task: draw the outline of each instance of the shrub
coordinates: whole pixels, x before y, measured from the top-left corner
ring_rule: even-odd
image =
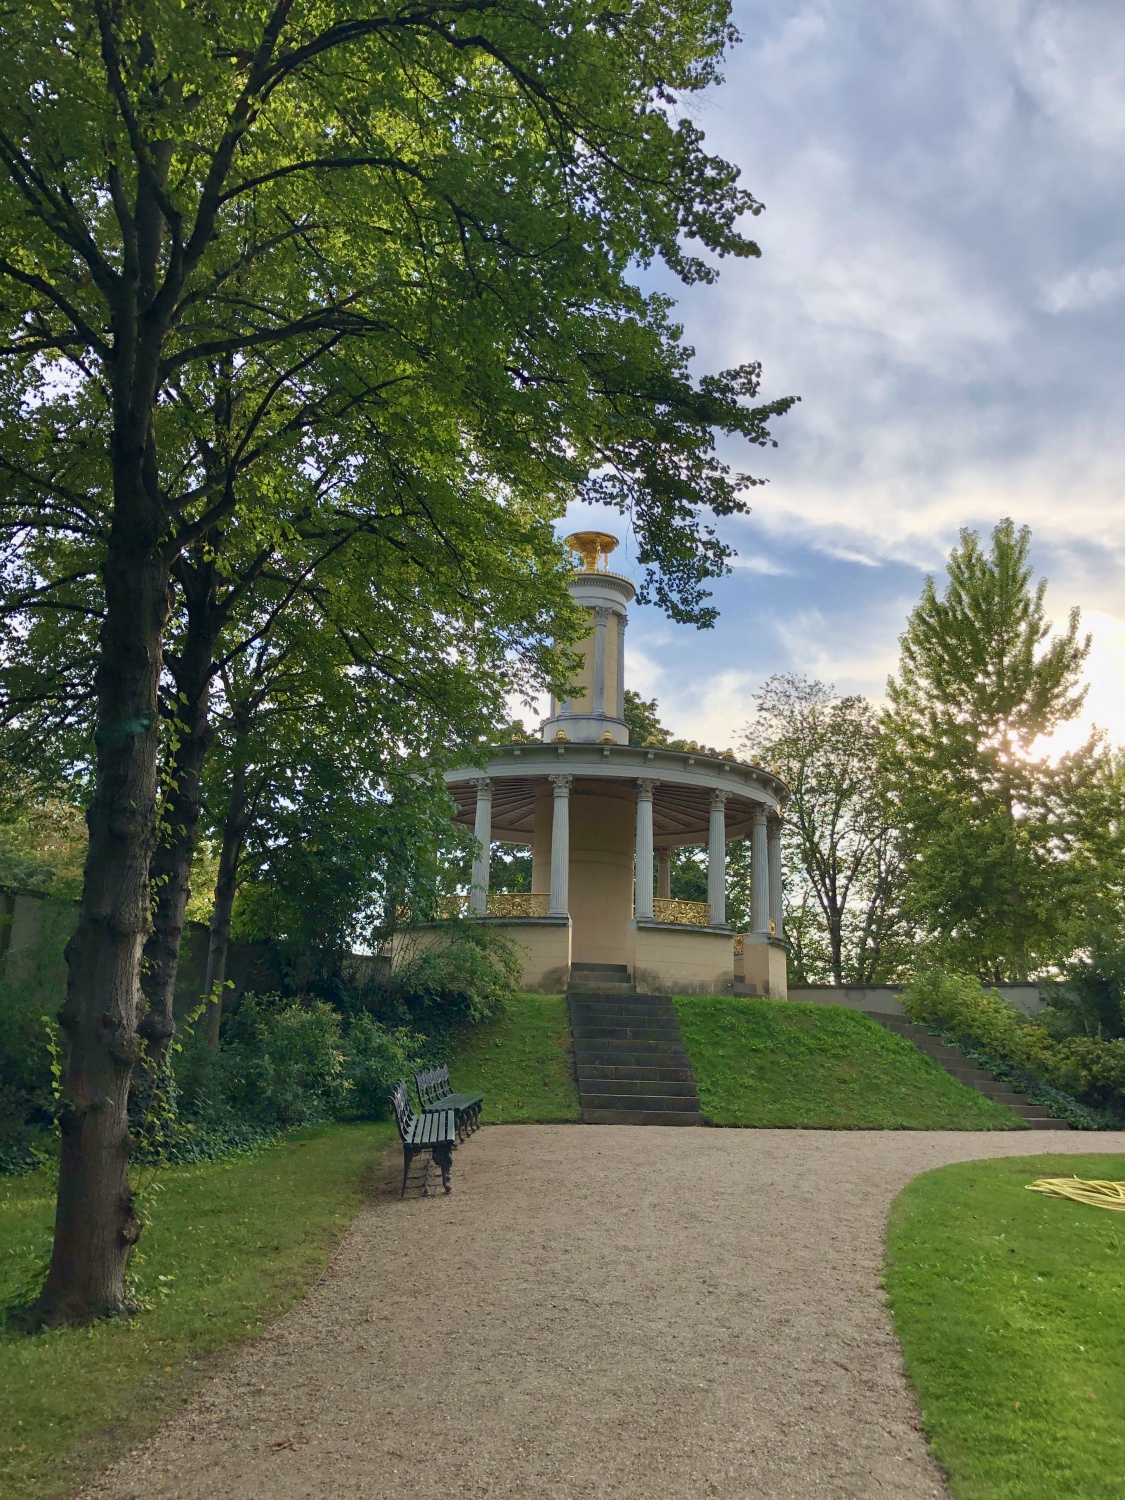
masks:
[[[199,1039],[193,1038],[178,1072],[183,1105],[188,1115],[215,1120],[232,1117],[260,1126],[285,1128],[318,1122],[344,1112],[350,1087],[341,1016],[323,1001],[303,1004],[277,997],[246,994],[227,1022],[222,1049],[210,1054]]]
[[[246,994],[226,1019],[221,1049],[213,1051],[197,1036],[189,1036],[175,1067],[175,1111],[182,1128],[168,1132],[168,1159],[196,1159],[192,1153],[206,1141],[241,1143],[243,1130],[271,1132],[327,1119],[378,1119],[389,1113],[389,1094],[397,1078],[409,1077],[423,1053],[424,1039],[408,1029],[389,1030],[367,1013],[358,1013],[347,1022],[325,1001],[303,1002]]]
[[[915,979],[902,993],[902,1004],[909,1017],[939,1031],[978,1057],[999,1062],[1089,1106],[1119,1116],[1125,1109],[1125,1041],[1082,1036],[1057,1037],[1041,1021],[1023,1016],[995,990],[988,990],[974,977],[932,971]]]
[[[441,1045],[457,1024],[473,1025],[496,1017],[517,992],[521,976],[521,965],[514,946],[503,935],[470,922],[449,924],[436,943],[431,934],[403,934],[394,971],[372,983],[365,998],[366,1007],[389,1025],[405,1025],[422,1030]]]
[[[389,1031],[368,1014],[359,1014],[352,1020],[347,1033],[347,1074],[350,1085],[347,1108],[348,1119],[378,1119],[390,1114],[390,1093],[397,1079],[410,1077],[420,1063],[425,1038],[404,1028]]]

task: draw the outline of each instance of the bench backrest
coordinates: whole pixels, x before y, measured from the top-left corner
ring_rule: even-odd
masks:
[[[392,1092],[392,1097],[398,1128],[401,1136],[405,1139],[415,1118],[411,1107],[407,1085],[405,1080],[398,1080]]]
[[[414,1075],[419,1098],[424,1106],[440,1103],[441,1100],[449,1096],[451,1091],[447,1064],[436,1068],[422,1071]]]

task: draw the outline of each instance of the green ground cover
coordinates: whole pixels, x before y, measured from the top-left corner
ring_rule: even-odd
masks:
[[[500,1018],[454,1036],[447,1053],[453,1087],[458,1091],[481,1090],[486,1094],[482,1121],[489,1124],[570,1122],[581,1118],[573,1064],[567,1003],[564,996],[525,994],[511,1001]]]
[[[924,1174],[909,1184],[893,1205],[888,1228],[886,1285],[911,1380],[916,1387],[927,1432],[958,1500],[1119,1500],[1125,1489],[1125,1223],[1121,1215],[1027,1192],[1026,1184],[1043,1175],[1125,1180],[1125,1156],[1035,1156],[955,1165]]]
[[[164,1170],[154,1177],[144,1199],[151,1218],[133,1261],[134,1287],[150,1308],[131,1320],[28,1337],[0,1330],[0,1492],[9,1500],[40,1500],[70,1495],[84,1478],[145,1437],[175,1405],[186,1400],[208,1371],[209,1357],[224,1346],[253,1337],[303,1294],[325,1265],[361,1201],[364,1181],[394,1125],[315,1126],[287,1137],[256,1155]],[[0,1180],[0,1306],[9,1306],[42,1273],[54,1219],[52,1188],[44,1173]]]
[[[725,996],[678,997],[675,1002],[704,1113],[712,1124],[732,1126],[862,1129],[1022,1129],[1021,1121],[1008,1110],[963,1085],[907,1041],[860,1014],[842,1007]]]

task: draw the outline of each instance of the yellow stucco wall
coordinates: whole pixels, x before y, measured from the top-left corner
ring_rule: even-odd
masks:
[[[787,999],[787,956],[785,948],[779,942],[763,943],[746,942],[743,954],[735,957],[735,973],[737,978],[752,988],[761,996],[776,999]]]
[[[691,928],[640,927],[630,926],[631,954],[630,963],[638,989],[672,993],[710,992],[722,993],[731,990],[734,977],[733,935],[695,930]]]
[[[573,926],[572,962],[629,963],[628,925],[632,917],[636,800],[631,784],[597,786],[575,783],[570,794],[570,839],[569,908]],[[536,797],[534,827],[532,891],[549,895],[553,790],[549,783]]]
[[[517,948],[522,962],[522,987],[527,990],[560,993],[566,989],[571,959],[571,932],[565,922],[522,922],[517,919],[485,919],[489,927],[498,930]],[[438,923],[430,926],[398,933],[392,941],[392,964],[396,967],[409,961],[410,955],[421,949],[438,947],[449,939],[449,927]]]
[[[586,609],[590,624],[590,634],[573,649],[582,652],[583,659],[581,669],[576,675],[576,689],[570,700],[574,713],[592,713],[593,700],[594,643],[595,639],[593,609]]]

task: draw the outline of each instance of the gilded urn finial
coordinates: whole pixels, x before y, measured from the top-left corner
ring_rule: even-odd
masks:
[[[618,539],[609,534],[595,531],[585,531],[573,534],[565,539],[565,544],[581,556],[586,572],[596,572],[599,559],[605,559],[603,567],[608,572],[608,555],[619,546]]]

